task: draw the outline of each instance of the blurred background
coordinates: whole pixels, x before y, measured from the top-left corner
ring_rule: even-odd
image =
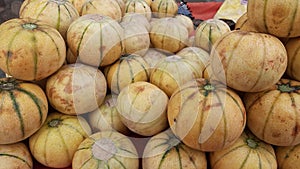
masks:
[[[1,23],[9,19],[13,18],[18,17],[18,12],[20,7],[23,0],[0,0],[0,23]],[[189,3],[190,2],[222,2],[225,0],[184,0]],[[178,1],[180,0],[176,0]]]
[[[0,23],[1,23],[11,18],[19,17],[18,16],[19,9],[22,3],[22,0],[0,0]]]

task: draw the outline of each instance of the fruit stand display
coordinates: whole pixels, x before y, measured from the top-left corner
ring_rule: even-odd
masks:
[[[0,80],[0,168],[11,169],[102,169],[106,168],[119,169],[123,168],[136,169],[229,169],[243,168],[264,169],[300,169],[300,85],[299,60],[300,14],[297,9],[300,5],[297,1],[226,0],[222,2],[192,2],[169,0],[26,0],[22,1],[0,1],[1,22],[0,27],[0,68],[2,72]]]

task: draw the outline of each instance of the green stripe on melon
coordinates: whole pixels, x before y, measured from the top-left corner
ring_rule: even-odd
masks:
[[[136,169],[139,167],[139,162],[138,158],[137,151],[134,145],[128,137],[120,133],[113,131],[104,131],[100,132],[93,133],[88,139],[87,137],[79,146],[74,156],[72,164],[72,169],[89,169],[110,168]]]
[[[6,154],[0,153],[0,158],[3,157],[7,157],[14,158],[21,161],[27,165],[29,167],[27,168],[32,168],[32,167],[26,160],[26,159],[20,157],[15,155],[10,154]]]
[[[190,169],[206,169],[207,165],[206,157],[204,152],[198,151],[189,147],[185,145],[173,134],[171,130],[166,130],[150,138],[145,147],[142,160],[143,169],[163,169],[169,166],[172,166],[172,169],[183,169],[187,168]]]
[[[41,126],[45,117],[43,117],[44,115],[41,107],[43,103],[42,102],[39,98],[38,98],[32,93],[21,88],[16,87],[15,90],[16,90],[29,96],[35,104],[37,107],[39,114],[40,117],[39,120]],[[24,123],[20,108],[19,109],[19,104],[17,100],[16,99],[15,92],[9,91],[8,90],[11,99],[13,103],[15,111],[20,122],[20,128],[22,132],[23,137],[25,136],[25,132]]]
[[[67,167],[71,164],[73,156],[78,146],[91,132],[91,130],[87,123],[82,117],[78,116],[67,115],[60,113],[56,112],[52,112],[47,118],[46,123],[41,127],[42,128],[29,138],[29,146],[32,154],[38,162],[46,166],[54,168],[62,168]]]
[[[30,153],[26,144],[22,142],[17,142],[19,143],[9,144],[1,144],[0,147],[0,158],[1,168],[6,169],[32,169],[33,167],[33,161]]]
[[[246,129],[237,141],[229,147],[220,151],[212,152],[209,153],[209,158],[212,169],[216,168],[221,169],[227,169],[228,167],[237,168],[241,169],[250,167],[265,168],[276,169],[277,167],[276,158],[273,146],[262,141],[257,138],[251,133]]]
[[[221,83],[216,81],[211,81],[204,79],[194,79],[184,84],[172,94],[168,106],[168,118],[172,131],[187,145],[195,149],[205,151],[216,151],[227,147],[235,141],[241,134],[246,124],[246,114],[244,106],[240,97],[234,92]]]
[[[66,55],[66,48],[64,40],[58,31],[45,23],[38,20],[26,18],[14,18],[0,25],[1,36],[5,36],[5,40],[0,41],[0,48],[4,51],[1,55],[1,69],[6,73],[18,79],[25,80],[40,80],[47,77],[56,71],[63,63],[65,59]],[[49,66],[43,66],[46,62]],[[47,47],[43,46],[46,42]],[[51,57],[47,56],[51,55]]]
[[[122,89],[129,84],[132,83],[139,81],[148,81],[149,79],[149,66],[148,64],[141,56],[133,54],[123,54],[118,61],[109,66],[105,68],[104,72],[108,83],[108,86],[114,94],[119,94]]]
[[[300,83],[296,81],[288,79],[281,79],[277,84],[272,86],[267,90],[257,93],[249,93],[245,94],[244,99],[245,104],[247,111],[249,119],[247,124],[254,134],[259,138],[263,140],[268,143],[281,146],[288,146],[297,144],[300,142],[299,137],[299,128],[300,122],[298,119],[299,114],[298,105],[299,97]],[[260,119],[255,121],[258,109],[260,113]],[[278,129],[274,128],[274,124],[278,124]],[[259,124],[259,128],[255,127]]]
[[[0,117],[2,125],[5,125],[4,130],[0,131],[4,136],[0,139],[2,144],[14,143],[25,139],[37,131],[44,122],[46,118],[48,111],[48,105],[46,96],[43,90],[38,86],[34,84],[26,82],[18,81],[13,78],[5,78],[0,80],[0,92],[1,98],[0,109],[3,111]],[[6,128],[14,124],[14,127],[10,129],[9,134]]]
[[[98,14],[87,14],[82,16],[71,24],[68,30],[67,35],[67,43],[70,49],[75,56],[78,56],[79,61],[82,63],[98,67],[100,66],[102,67],[107,66],[118,60],[123,53],[124,49],[124,45],[123,38],[124,34],[123,29],[119,23],[111,18],[110,17]]]

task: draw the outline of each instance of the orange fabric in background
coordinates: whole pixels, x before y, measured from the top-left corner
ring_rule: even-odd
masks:
[[[187,4],[191,11],[193,16],[196,18],[194,19],[200,19],[205,20],[213,18],[215,14],[221,6],[222,4],[222,2],[188,2]]]
[[[222,4],[222,2],[188,2],[187,4],[192,12],[192,14],[195,18],[196,19],[200,19],[205,20],[213,18],[215,14],[218,10]],[[34,160],[34,165],[33,169],[53,169],[44,166],[38,163],[38,162]],[[66,167],[68,168],[63,168],[66,169],[72,169],[72,167]]]

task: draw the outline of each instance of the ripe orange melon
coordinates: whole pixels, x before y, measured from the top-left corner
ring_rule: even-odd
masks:
[[[277,146],[275,149],[276,156],[277,158],[278,168],[281,169],[292,169],[290,168],[296,169],[300,169],[300,162],[299,158],[300,150],[300,144],[296,144],[298,145],[290,146]]]
[[[0,25],[0,50],[2,51],[0,54],[0,69],[9,75],[17,79],[26,80],[40,80],[45,78],[49,76],[58,70],[63,64],[65,60],[66,56],[66,45],[64,40],[60,33],[54,28],[45,23],[38,20],[26,18],[22,19],[18,18],[8,20]]]
[[[287,67],[287,53],[284,45],[279,39],[269,34],[250,32],[238,30],[234,30],[223,35],[213,46],[211,53],[211,61],[210,61],[212,73],[216,78],[235,90],[246,92],[257,92],[265,90],[279,81],[279,80],[283,75]]]
[[[44,123],[48,113],[48,103],[46,95],[42,88],[35,84],[27,82],[17,80],[13,78],[2,78],[0,81],[0,96],[1,100],[0,105],[1,109],[0,118],[0,123],[1,127],[0,132],[0,144],[9,144],[18,142],[24,140],[29,137],[37,131]]]
[[[168,56],[164,53],[160,51],[153,48],[149,48],[143,57],[144,60],[148,63],[149,67],[149,78],[151,75],[151,73],[153,69],[158,62],[160,62],[160,60]]]
[[[286,71],[286,74],[291,78],[295,80],[300,81],[300,51],[299,53],[300,45],[300,38],[292,38],[288,40],[287,41],[285,45],[287,52],[288,59],[288,63]]]
[[[237,21],[235,25],[235,30],[249,31],[252,32],[258,32],[254,25],[253,24],[249,22],[247,14],[247,12],[243,14]]]
[[[256,27],[258,31],[266,33],[271,34],[278,37],[295,37],[300,36],[300,15],[298,11],[300,4],[298,1],[290,0],[281,1],[275,0],[262,1],[260,0],[249,0],[247,6],[247,13],[250,24],[251,22]]]
[[[150,40],[149,33],[145,26],[143,25],[138,24],[130,22],[122,22],[120,23],[124,30],[124,53],[127,54],[134,54],[142,56],[146,53],[149,48],[150,44]]]
[[[97,68],[82,64],[78,63],[73,64],[68,64],[64,66],[60,69],[57,72],[47,79],[46,88],[45,90],[48,98],[49,102],[54,109],[62,113],[70,115],[78,115],[87,113],[93,111],[99,107],[103,102],[107,92],[107,85],[106,80],[102,72]]]
[[[230,32],[230,28],[226,22],[222,20],[218,19],[207,19],[200,23],[198,27],[196,28],[195,33],[194,45],[197,47],[199,47],[209,52],[209,54],[212,49],[213,44],[224,34],[228,32]]]
[[[178,9],[178,5],[176,1],[174,0],[153,0],[151,4],[151,9],[153,13],[154,17],[160,18],[167,17],[174,17],[177,13]]]
[[[270,144],[281,146],[290,146],[300,144],[300,129],[299,131],[300,123],[300,112],[299,108],[300,98],[299,99],[300,82],[292,80],[286,79],[282,79],[275,84],[269,87],[270,88],[261,92],[251,93],[246,93],[244,96],[244,101],[247,112],[247,125],[252,132],[260,139]]]
[[[194,35],[195,32],[193,31],[195,31],[194,26],[194,24],[191,18],[185,15],[180,14],[176,14],[178,15],[175,15],[176,20],[177,19],[188,29],[189,35],[190,36]]]
[[[144,82],[140,81],[141,82],[135,82],[130,84],[123,88],[117,97],[117,104],[116,106],[122,121],[130,130],[140,135],[145,136],[151,136],[156,134],[164,130],[168,127],[167,117],[166,113],[167,111],[167,107],[169,99],[167,95],[160,89],[156,86],[148,82]]]
[[[120,21],[123,15],[123,13],[122,8],[125,6],[121,7],[117,0],[89,0],[83,4],[81,11],[81,16],[89,14],[98,14],[109,17],[117,21]]]
[[[124,134],[128,134],[129,132],[128,128],[125,126],[121,120],[120,116],[116,107],[117,103],[117,97],[111,94],[108,94],[105,98],[104,102],[95,110],[89,113],[88,112],[87,118],[88,116],[88,121],[94,133],[95,132],[109,130],[115,130],[119,132]]]
[[[22,142],[17,142],[19,143],[10,144],[6,144],[0,145],[0,161],[1,165],[0,168],[3,169],[32,169],[33,167],[33,160],[31,156],[30,152],[27,146]]]
[[[123,41],[124,37],[124,31],[120,24],[115,20],[109,17],[98,14],[87,14],[82,16],[73,22],[70,26],[67,33],[67,43],[73,55],[77,57],[77,61],[80,62],[97,67],[102,66],[106,66],[114,62],[119,59],[124,50],[124,45]]]
[[[91,135],[82,142],[77,149],[74,155],[72,162],[72,169],[95,169],[110,168],[135,169],[139,169],[139,161],[137,151],[134,145],[130,139],[126,136],[117,132],[111,131],[104,131],[102,132],[97,132]]]
[[[22,4],[19,14],[20,18],[28,18],[37,19],[46,23],[50,25],[59,31],[62,36],[66,39],[66,36],[69,25],[80,16],[77,10],[70,1],[66,0],[25,0]]]
[[[176,90],[180,88],[185,83],[191,80],[202,77],[203,66],[196,62],[182,57],[178,55],[172,55],[164,58],[159,61],[153,68],[150,77],[150,83],[151,83],[157,86],[162,90],[170,97],[173,93]]]
[[[148,64],[141,56],[133,54],[125,54],[127,55],[122,55],[122,57],[116,62],[109,66],[105,67],[104,72],[107,83],[108,88],[110,89],[113,94],[119,94],[123,88],[132,83],[140,81],[148,81],[149,79],[149,66]]]
[[[230,169],[253,168],[276,169],[277,169],[277,162],[275,153],[274,149],[271,145],[260,140],[256,137],[250,132],[246,129],[236,142],[232,145],[222,150],[209,153],[209,160],[211,165],[211,169],[226,169],[230,168]]]
[[[51,112],[48,116],[45,123],[43,125],[38,131],[29,138],[29,145],[30,151],[34,158],[40,163],[48,167],[57,168],[62,168],[70,166],[75,152],[80,143],[91,134],[91,130],[89,125],[85,119],[80,116],[76,116],[68,115],[57,112]]]
[[[155,48],[171,53],[175,53],[187,46],[189,35],[187,28],[177,19],[172,17],[164,17],[151,22],[150,37],[151,42],[154,48]]]
[[[136,13],[144,15],[147,19],[149,22],[152,16],[152,12],[150,7],[145,0],[127,0],[125,4],[125,14],[128,13]]]
[[[187,59],[193,62],[198,64],[202,72],[204,72],[204,71],[209,63],[210,59],[209,53],[203,49],[198,47],[186,47],[184,48],[175,54],[181,56],[182,58]]]
[[[220,82],[214,81],[209,81],[205,79],[195,79],[184,84],[173,93],[169,101],[167,114],[170,127],[176,136],[180,138],[184,144],[194,149],[211,152],[212,151],[219,151],[232,145],[241,135],[246,125],[246,112],[241,98],[232,90]]]
[[[207,161],[205,153],[191,148],[182,143],[172,132],[170,129],[157,134],[150,138],[145,147],[143,154],[142,163],[143,169],[163,168],[182,169],[207,169]]]

